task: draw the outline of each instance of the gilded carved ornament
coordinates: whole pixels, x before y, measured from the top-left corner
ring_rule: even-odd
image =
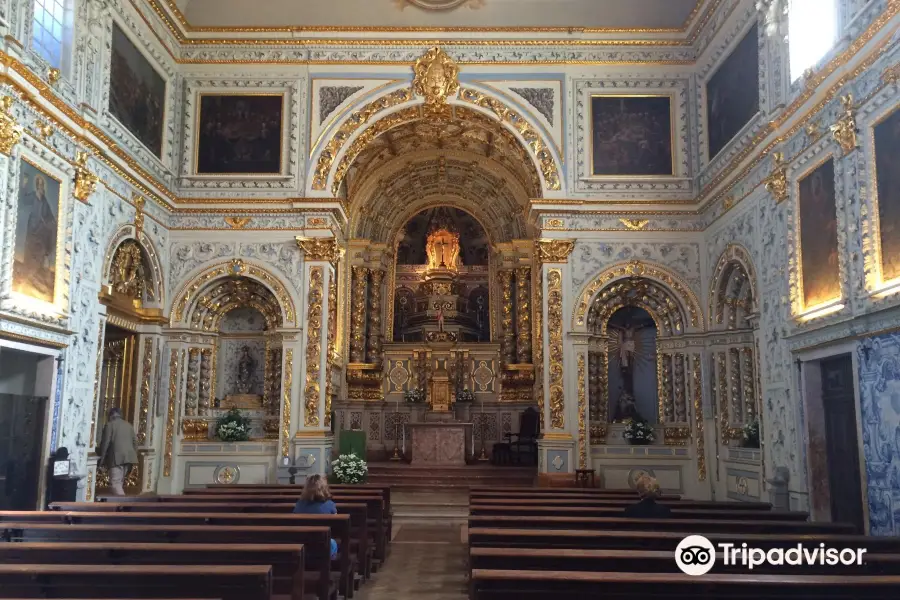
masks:
[[[783,153],[777,151],[773,156],[774,165],[772,173],[765,179],[765,188],[773,197],[777,203],[781,203],[789,197],[789,189],[787,179],[787,169]]]
[[[76,171],[73,194],[75,198],[82,202],[86,202],[96,189],[97,184],[99,180],[97,176],[92,173],[87,169],[88,153],[84,151],[78,151],[76,154],[75,167]]]
[[[645,219],[629,219],[623,218],[619,220],[625,227],[626,229],[636,231],[645,229],[648,224],[649,224],[649,220]]]
[[[343,249],[340,249],[335,238],[310,238],[298,236],[295,239],[299,248],[303,251],[305,260],[310,261],[325,261],[334,264],[340,259],[343,254]]]
[[[457,94],[459,90],[459,68],[453,60],[439,47],[433,47],[417,60],[413,68],[414,73],[413,88],[416,95],[424,97],[426,107],[435,110],[439,110],[447,105],[448,98]]]
[[[144,226],[144,213],[145,199],[139,195],[135,195],[133,199],[135,210],[134,224],[135,230],[135,238],[139,238]]]
[[[535,242],[536,248],[538,252],[538,258],[540,263],[563,263],[567,262],[568,257],[574,249],[575,244],[575,240],[562,240],[540,239]]]
[[[6,155],[11,155],[12,151],[16,144],[20,141],[23,131],[22,127],[18,125],[14,117],[9,113],[13,103],[13,97],[5,96],[0,99],[0,152]]]
[[[47,75],[47,79],[48,83],[52,86],[56,84],[61,78],[61,73],[60,69],[53,67],[48,69]]]
[[[153,286],[148,281],[141,248],[135,240],[127,240],[120,245],[115,254],[112,262],[111,283],[114,291],[140,302],[143,298],[145,290]]]
[[[252,217],[236,217],[232,216],[230,217],[224,217],[224,221],[231,229],[238,230],[244,229],[252,220]]]
[[[841,116],[835,124],[830,127],[831,134],[841,148],[844,156],[854,151],[857,147],[857,136],[858,130],[856,122],[854,100],[852,94],[841,97],[843,111]]]

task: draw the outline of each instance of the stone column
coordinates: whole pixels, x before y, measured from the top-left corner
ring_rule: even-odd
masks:
[[[536,245],[536,256],[540,263],[540,277],[542,285],[542,314],[543,340],[546,350],[543,354],[543,415],[545,427],[539,445],[540,461],[540,471],[545,477],[564,476],[568,479],[577,467],[576,438],[578,418],[575,390],[571,390],[572,402],[566,407],[566,355],[577,362],[577,358],[571,351],[567,353],[564,342],[564,294],[569,276],[568,257],[574,249],[575,240],[537,240]],[[577,382],[572,377],[569,386]]]
[[[351,329],[350,334],[350,363],[364,363],[366,348],[366,291],[368,268],[355,265],[352,269],[351,309],[350,320]]]
[[[498,272],[500,281],[501,341],[501,360],[504,365],[512,364],[516,364],[516,342],[513,318],[513,270],[502,270]]]
[[[517,333],[517,361],[521,364],[530,364],[532,360],[531,304],[531,267],[521,267],[516,270],[516,311],[517,321],[516,325]]]
[[[382,360],[381,352],[383,335],[382,330],[382,283],[385,275],[385,271],[381,269],[372,269],[370,286],[369,290],[368,317],[367,360],[370,363],[374,363],[381,364]]]

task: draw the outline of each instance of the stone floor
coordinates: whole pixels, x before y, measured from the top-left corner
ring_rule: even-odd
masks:
[[[406,523],[396,525],[390,554],[384,567],[362,589],[359,600],[462,600],[467,599],[465,530],[462,525],[450,523]]]

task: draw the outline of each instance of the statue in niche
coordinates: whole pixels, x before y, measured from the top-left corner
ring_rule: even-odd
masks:
[[[622,422],[629,419],[637,421],[643,421],[643,419],[637,410],[634,396],[625,390],[621,388],[619,398],[616,409],[616,413],[614,417],[614,422]]]
[[[117,250],[113,261],[112,284],[114,291],[141,301],[146,283],[146,277],[141,250],[138,244],[133,241],[126,241]]]
[[[426,244],[426,250],[428,269],[448,269],[453,271],[457,271],[459,267],[459,257],[460,251],[459,238],[459,234],[442,227],[431,232],[428,236]]]
[[[240,394],[249,394],[252,384],[253,375],[255,367],[255,361],[250,353],[250,348],[247,346],[243,346],[241,351],[242,353],[238,363],[238,368],[237,389]]]

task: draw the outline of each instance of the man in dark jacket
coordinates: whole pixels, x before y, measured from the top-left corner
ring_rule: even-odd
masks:
[[[669,507],[656,502],[660,495],[660,487],[656,480],[648,475],[643,475],[636,481],[636,489],[640,497],[640,501],[626,508],[623,515],[627,518],[671,518],[671,511]]]
[[[110,484],[115,495],[124,496],[124,480],[127,475],[126,471],[138,463],[136,436],[132,425],[123,419],[120,409],[114,408],[109,411],[108,420],[103,429],[99,451],[100,464],[108,468]]]

